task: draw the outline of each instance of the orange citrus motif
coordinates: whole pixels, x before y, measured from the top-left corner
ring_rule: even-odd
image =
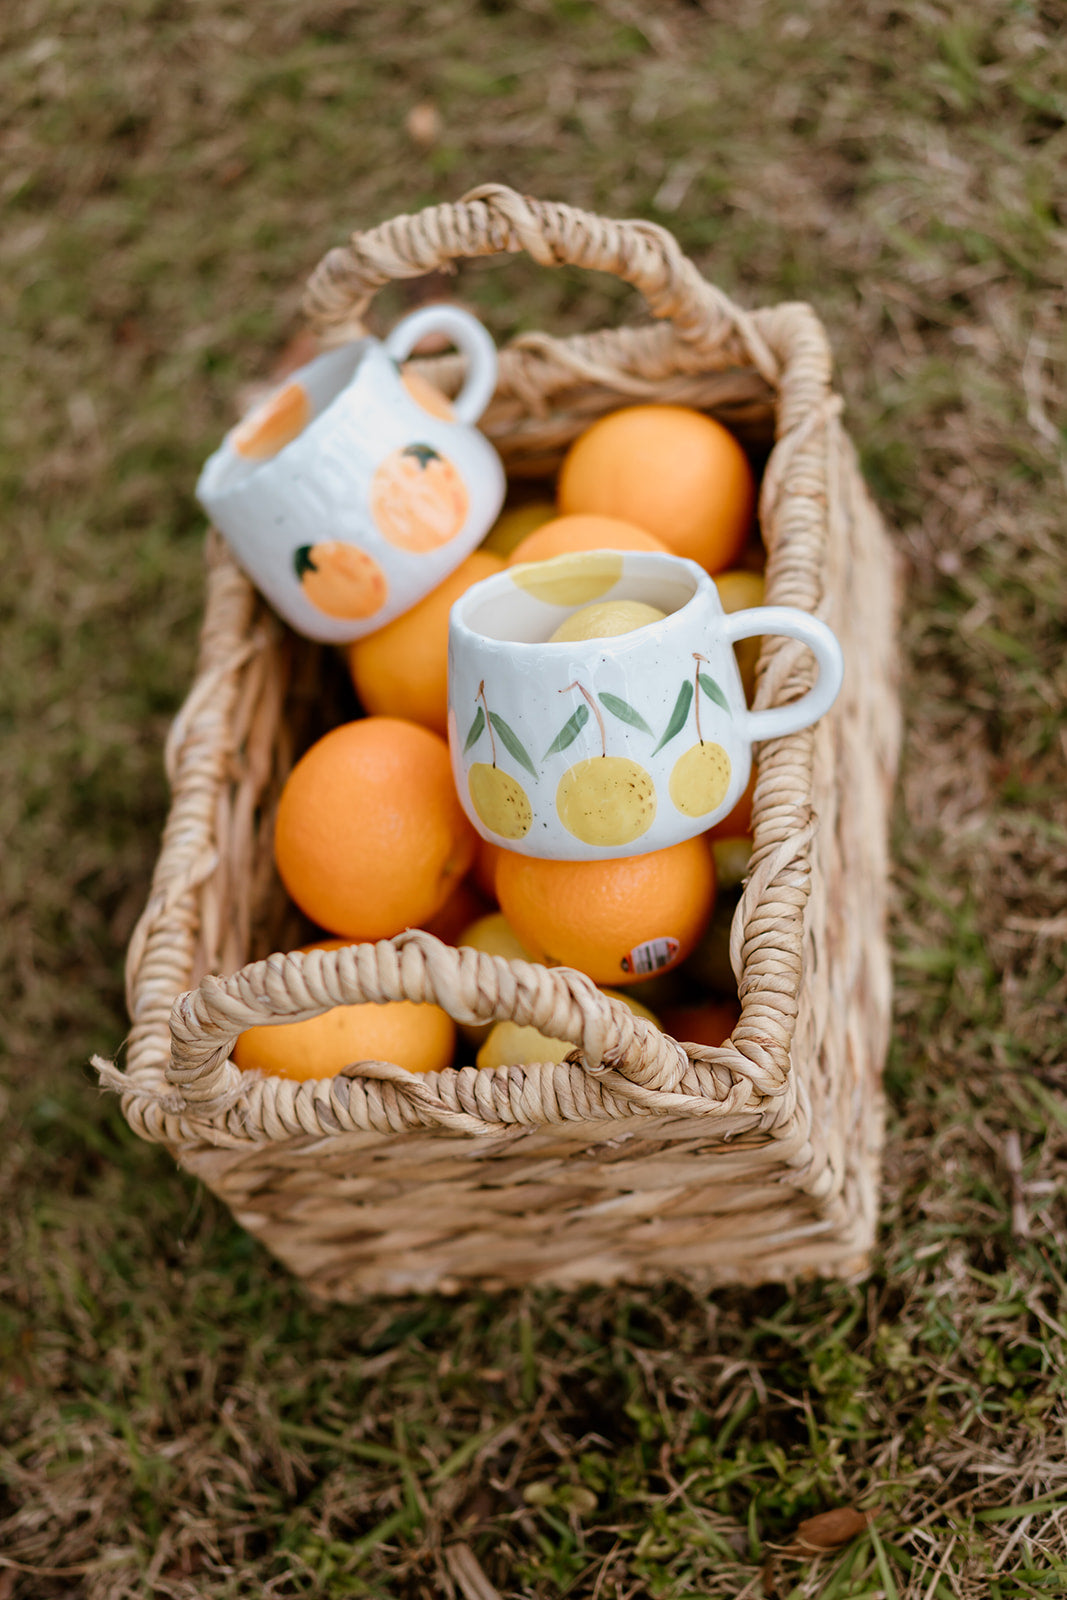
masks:
[[[248,460],[263,461],[270,459],[302,432],[311,419],[311,404],[306,390],[298,382],[290,382],[245,418],[232,435],[232,444],[235,451]]]
[[[371,484],[370,499],[371,512],[383,536],[392,544],[414,553],[430,552],[446,544],[459,532],[467,516],[469,497],[462,478],[454,465],[428,444],[412,444],[388,456],[377,469]]]
[[[294,554],[294,567],[306,598],[320,611],[332,617],[348,620],[360,620],[372,617],[384,606],[389,591],[385,574],[374,559],[358,547],[337,540],[299,548]]]
[[[401,382],[411,399],[425,411],[438,419],[450,422],[455,422],[455,412],[451,401],[437,388],[418,373],[404,370],[401,374]]]

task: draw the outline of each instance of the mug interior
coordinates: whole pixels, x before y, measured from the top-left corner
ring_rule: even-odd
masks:
[[[466,595],[459,619],[474,635],[487,640],[524,644],[535,644],[574,651],[575,643],[549,645],[550,634],[567,618],[590,605],[617,600],[637,600],[656,607],[668,616],[683,609],[696,595],[700,580],[696,569],[680,558],[641,552],[626,553],[624,573],[604,592],[572,604],[557,604],[538,598],[517,585],[510,572],[503,572],[483,581]]]

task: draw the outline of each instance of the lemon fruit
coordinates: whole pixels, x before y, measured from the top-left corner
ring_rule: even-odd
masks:
[[[735,569],[715,575],[714,579],[724,613],[728,614],[761,606],[764,602],[765,582],[762,573]],[[733,648],[739,667],[746,703],[751,704],[754,695],[756,666],[761,646],[761,638],[755,637],[738,641]]]
[[[550,502],[538,503],[505,509],[482,542],[481,548],[506,558],[527,536],[558,516],[557,508]]]
[[[640,601],[616,600],[589,605],[574,613],[556,628],[548,642],[578,642],[621,635],[663,619],[665,614],[662,610]]]
[[[492,1026],[477,1056],[478,1068],[562,1062],[575,1047],[571,1041],[555,1039],[530,1026],[522,1026],[508,1019]],[[601,988],[601,993],[628,1006],[632,1013],[659,1027],[659,1021],[647,1007],[616,990]]]
[[[657,806],[654,780],[646,769],[628,757],[614,756],[595,756],[575,763],[561,776],[556,795],[556,809],[563,826],[574,836],[589,845],[607,847],[629,844],[646,833],[654,821]]]
[[[472,804],[479,818],[492,832],[505,839],[515,840],[523,838],[529,832],[533,815],[531,803],[525,791],[514,777],[487,763],[474,763],[469,770],[468,785]]]
[[[669,782],[669,792],[676,809],[686,816],[694,818],[705,816],[721,805],[729,787],[731,768],[729,756],[722,746],[710,741],[702,741],[683,754],[674,765]]]
[[[470,948],[486,954],[512,960],[535,961],[535,957],[520,940],[503,913],[494,912],[482,916],[469,924],[455,941],[458,948]],[[459,1030],[470,1043],[480,1046],[498,1024],[490,1023],[458,1023]]]

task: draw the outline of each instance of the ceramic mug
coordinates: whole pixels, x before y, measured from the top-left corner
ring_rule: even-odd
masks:
[[[451,610],[448,671],[450,748],[457,791],[469,818],[482,837],[524,855],[568,860],[607,859],[657,851],[703,832],[729,814],[749,783],[752,742],[792,733],[812,724],[833,705],[843,677],[841,646],[827,626],[799,609],[771,605],[724,615],[715,583],[696,563],[666,553],[599,551],[512,567],[473,586]],[[779,633],[806,643],[816,657],[819,672],[814,686],[796,702],[766,710],[748,710],[732,645],[738,640]],[[593,601],[640,600],[666,614],[628,633],[578,642],[546,642],[562,621]]]
[[[428,306],[402,320],[383,343],[369,337],[324,353],[295,373],[232,431],[204,466],[196,490],[198,498],[257,587],[296,631],[322,642],[348,643],[382,627],[437,587],[477,547],[495,520],[505,494],[504,469],[494,449],[474,425],[495,390],[497,363],[493,340],[477,320],[454,306]],[[424,334],[445,333],[467,358],[467,376],[460,394],[451,402],[425,381],[398,366]]]

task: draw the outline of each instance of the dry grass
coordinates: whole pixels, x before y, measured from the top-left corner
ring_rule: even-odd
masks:
[[[504,1596],[1017,1599],[1067,1588],[1067,1228],[1061,1190],[1067,1147],[1063,553],[1067,99],[1060,4],[786,0],[363,3],[359,0],[7,0],[0,23],[0,343],[4,403],[0,485],[7,537],[0,672],[8,784],[0,797],[5,1100],[0,1213],[0,1598],[471,1596],[484,1578]],[[893,1109],[881,1255],[868,1282],[697,1298],[678,1288],[318,1308],[93,1090],[84,1062],[122,1038],[121,953],[144,892],[165,805],[161,739],[193,664],[202,526],[191,486],[242,385],[262,372],[291,333],[303,275],[349,229],[498,176],[534,192],[668,223],[709,274],[746,303],[809,297],[834,333],[853,432],[907,557],[908,747],[896,831],[898,1017],[889,1077]],[[628,310],[617,285],[512,264],[463,273],[463,289],[502,335],[524,326],[589,327]],[[820,1557],[776,1553],[804,1516],[857,1502],[879,1515],[850,1545]],[[428,151],[405,134],[405,114],[424,99],[438,105],[444,131]]]

